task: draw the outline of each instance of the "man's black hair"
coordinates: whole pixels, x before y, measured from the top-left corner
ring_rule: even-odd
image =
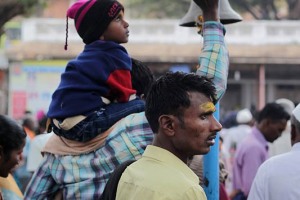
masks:
[[[24,143],[24,139],[26,138],[26,134],[22,127],[19,125],[14,121],[8,117],[3,115],[0,115],[0,145],[1,145],[3,149],[3,153],[6,155],[10,155],[8,154],[13,150],[19,149]]]
[[[262,121],[264,119],[269,119],[275,121],[285,119],[285,120],[289,120],[290,119],[290,115],[285,110],[282,106],[276,103],[267,103],[262,110],[258,113],[257,120],[258,123]]]
[[[216,90],[211,81],[205,77],[201,77],[193,73],[188,73],[188,74],[180,72],[168,72],[153,83],[149,91],[146,99],[146,103],[145,114],[151,127],[153,132],[157,134],[158,128],[158,120],[159,116],[166,114],[171,114],[180,117],[182,113],[182,109],[190,107],[190,101],[189,97],[188,92],[199,92],[212,99],[213,103],[216,103],[215,94]]]

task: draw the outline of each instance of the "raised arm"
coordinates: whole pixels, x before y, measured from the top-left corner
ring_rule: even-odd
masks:
[[[204,40],[203,43],[203,48],[199,58],[199,67],[196,73],[201,76],[205,76],[213,81],[217,91],[216,98],[218,102],[225,92],[227,83],[228,70],[229,64],[229,57],[227,48],[224,41],[225,29],[223,25],[219,22],[218,11],[218,6],[219,0],[194,0],[195,3],[202,9],[203,13],[203,22],[201,32]]]

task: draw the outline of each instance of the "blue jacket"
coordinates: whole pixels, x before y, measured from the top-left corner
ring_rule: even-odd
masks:
[[[61,76],[61,81],[58,87],[53,94],[48,113],[48,117],[53,118],[58,118],[62,119],[78,115],[84,115],[103,107],[104,104],[101,97],[105,97],[112,101],[116,100],[119,102],[127,102],[132,94],[136,93],[132,88],[130,70],[131,72],[131,60],[125,48],[115,42],[99,40],[85,46],[84,51],[75,59],[70,61],[67,65],[65,71]]]

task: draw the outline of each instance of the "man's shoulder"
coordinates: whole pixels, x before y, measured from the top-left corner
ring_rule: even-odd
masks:
[[[262,146],[259,141],[255,138],[251,136],[251,133],[243,139],[239,145],[237,150],[237,154],[241,156],[241,155],[256,154],[256,152],[261,152],[263,150]]]
[[[285,168],[288,163],[286,162],[290,162],[285,158],[289,158],[288,153],[287,153],[279,155],[275,156],[274,156],[268,159],[261,164],[258,171],[259,176],[263,176],[266,177],[270,175],[275,175],[281,174],[281,170],[285,170],[282,168]]]
[[[33,143],[37,143],[38,144],[42,142],[42,143],[46,143],[49,138],[55,133],[52,132],[50,133],[43,133],[36,136],[35,136],[31,142]]]
[[[278,165],[283,166],[286,164],[290,164],[288,163],[298,160],[300,163],[300,156],[296,156],[290,151],[288,152],[274,156],[271,157],[264,162],[264,165],[269,165],[270,167],[270,165],[274,166]]]
[[[167,167],[166,163],[159,162],[146,158],[147,159],[142,158],[133,163],[126,169],[121,178],[121,185],[125,188],[122,188],[123,190],[131,185],[135,185],[135,192],[140,194],[144,193],[144,195],[154,197],[150,199],[161,199],[158,197],[162,195],[170,197],[170,199],[200,199],[197,197],[204,197],[205,194],[200,186],[197,181],[191,181],[187,175],[179,168],[173,167],[174,168]],[[184,198],[186,197],[194,197],[192,198]]]

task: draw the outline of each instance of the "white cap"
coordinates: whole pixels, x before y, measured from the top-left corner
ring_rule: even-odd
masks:
[[[249,109],[245,108],[247,109],[245,109],[238,111],[236,118],[237,123],[241,124],[245,123],[249,123],[252,119],[253,117]]]
[[[293,110],[295,107],[294,103],[290,100],[285,98],[279,98],[281,99],[277,99],[275,102],[283,107],[286,112],[290,115],[291,115]]]
[[[296,119],[299,123],[300,121],[300,102],[292,112],[292,114]]]

